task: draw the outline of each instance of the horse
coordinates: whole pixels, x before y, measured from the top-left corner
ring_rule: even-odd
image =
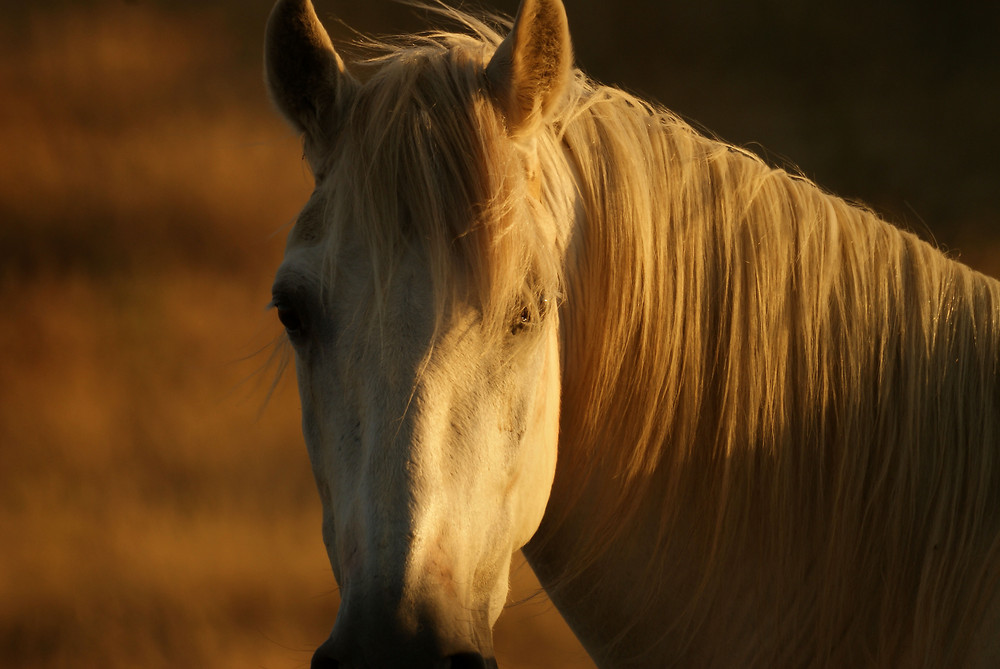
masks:
[[[294,352],[306,444],[323,508],[322,536],[342,597],[333,630],[313,655],[313,668],[495,668],[492,629],[506,602],[511,555],[520,548],[558,609],[599,667],[996,667],[1000,658],[1000,285],[873,214],[743,150],[704,135],[656,104],[593,81],[576,69],[562,0],[523,0],[512,23],[474,16],[442,5],[430,7],[458,28],[366,42],[368,56],[346,63],[307,0],[277,0],[265,31],[265,78],[272,101],[301,137],[316,187],[290,230],[271,301]]]

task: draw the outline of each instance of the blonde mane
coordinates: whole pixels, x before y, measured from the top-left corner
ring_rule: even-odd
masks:
[[[558,116],[529,140],[510,139],[501,116],[482,91],[482,70],[502,37],[485,23],[453,10],[440,9],[472,34],[432,33],[405,43],[371,43],[373,73],[340,116],[347,125],[319,181],[338,192],[331,211],[314,212],[315,220],[364,229],[376,268],[387,278],[402,248],[415,243],[431,254],[441,300],[461,285],[482,296],[484,319],[500,330],[521,306],[558,297],[563,359],[562,412],[558,467],[549,510],[528,554],[565,553],[569,565],[546,575],[556,598],[637,531],[652,533],[657,557],[679,552],[699,566],[652,560],[635,574],[635,608],[615,641],[624,645],[671,581],[671,569],[687,570],[689,583],[675,593],[677,617],[657,622],[661,642],[685,649],[693,638],[748,615],[758,625],[757,643],[733,649],[734,666],[895,663],[942,667],[961,662],[977,623],[997,590],[1000,515],[1000,283],[949,259],[919,239],[735,147],[703,136],[671,113],[578,74]],[[572,521],[581,505],[593,512],[587,532]],[[307,211],[297,235],[316,235]],[[744,601],[763,602],[754,612],[729,610]],[[335,258],[339,235],[323,235]]]
[[[587,219],[579,252],[567,272],[561,451],[554,499],[564,500],[543,529],[551,529],[586,493],[600,515],[593,532],[579,535],[568,580],[639,525],[637,516],[658,517],[656,555],[667,555],[679,542],[703,564],[676,621],[664,621],[663,639],[695,633],[742,594],[731,591],[734,572],[770,576],[772,581],[739,584],[775,606],[755,612],[760,636],[773,641],[747,651],[734,666],[803,664],[798,648],[819,647],[832,666],[892,665],[904,648],[914,666],[956,666],[996,587],[1000,484],[1000,284],[950,260],[921,240],[734,147],[701,136],[674,116],[619,91],[581,82],[560,130],[579,178]],[[665,565],[654,562],[634,577],[650,603],[659,596]],[[797,616],[796,629],[810,631],[798,639],[780,638],[790,622],[777,616]],[[620,482],[612,487],[582,485],[597,476]],[[870,657],[842,656],[851,649],[866,648]],[[637,598],[635,616],[642,618],[643,602]]]

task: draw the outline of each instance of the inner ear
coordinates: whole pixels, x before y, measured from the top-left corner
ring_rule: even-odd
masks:
[[[572,51],[567,17],[561,0],[522,0],[511,32],[499,46],[486,68],[486,76],[494,96],[506,117],[511,131],[521,133],[548,119],[556,111],[572,77]]]

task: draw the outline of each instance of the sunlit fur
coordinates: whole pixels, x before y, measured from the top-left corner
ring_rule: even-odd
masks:
[[[484,318],[501,330],[520,305],[558,302],[562,347],[562,415],[556,480],[545,522],[526,552],[564,614],[597,660],[610,666],[961,666],[997,589],[1000,504],[1000,284],[950,259],[915,237],[735,147],[704,137],[671,113],[578,74],[558,113],[530,136],[511,139],[502,116],[482,89],[482,70],[502,36],[477,19],[443,9],[471,35],[437,33],[399,43],[370,43],[376,54],[325,167],[338,192],[314,225],[345,221],[366,231],[379,275],[389,277],[401,244],[418,239],[434,257],[436,294],[465,289],[482,298]],[[294,234],[323,236],[335,256],[337,234],[302,222]]]

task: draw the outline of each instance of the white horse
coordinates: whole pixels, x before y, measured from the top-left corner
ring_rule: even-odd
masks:
[[[343,600],[332,633],[313,658],[313,667],[493,667],[491,629],[505,603],[511,554],[521,547],[540,580],[595,661],[602,667],[998,667],[1000,659],[1000,286],[872,215],[731,146],[701,136],[669,112],[591,81],[573,68],[567,22],[561,0],[524,0],[506,38],[475,18],[439,7],[463,28],[370,45],[374,56],[347,69],[307,0],[278,0],[266,30],[266,77],[274,102],[303,137],[316,188],[291,231],[272,297],[295,353],[306,441],[323,507],[323,536]]]

